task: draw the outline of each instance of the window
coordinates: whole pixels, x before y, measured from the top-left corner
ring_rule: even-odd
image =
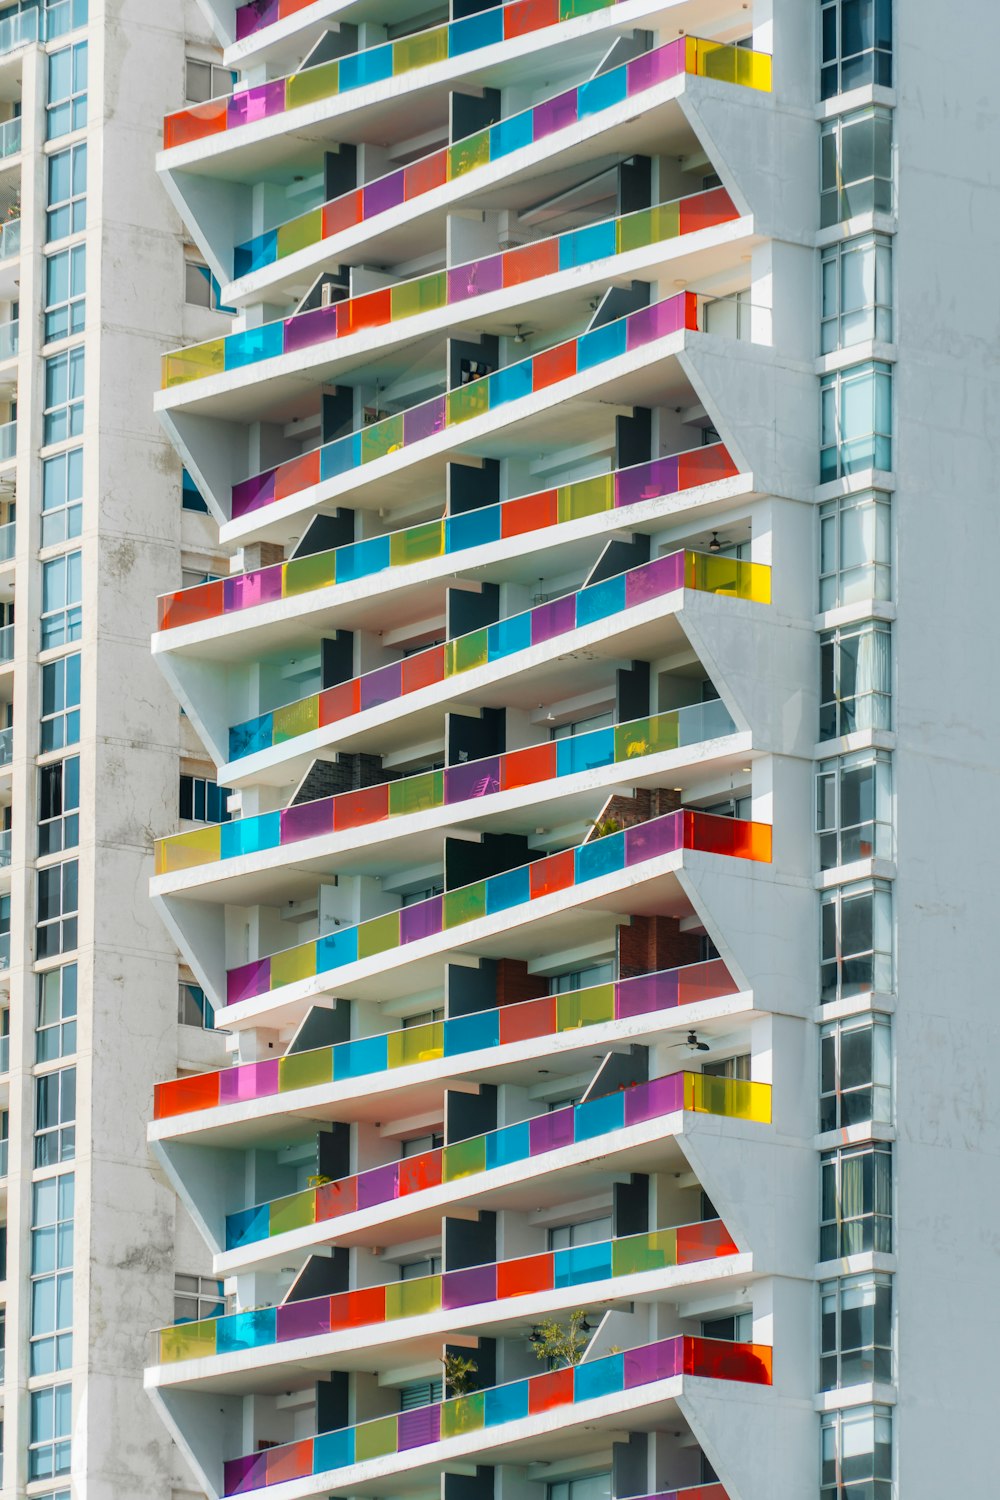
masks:
[[[42,497],[41,546],[46,547],[79,537],[82,526],[83,449],[76,448],[45,460],[42,466]]]
[[[87,122],[87,78],[88,48],[86,40],[48,54],[47,139],[51,140],[84,127]]]
[[[399,1267],[400,1279],[404,1281],[413,1280],[440,1274],[442,1266],[441,1256],[428,1256],[417,1260],[401,1263]]]
[[[554,994],[570,993],[581,989],[610,983],[614,977],[614,964],[611,960],[607,962],[553,976],[549,978],[549,993]]]
[[[82,632],[82,554],[78,550],[43,563],[42,571],[41,649],[46,650],[79,640]]]
[[[52,1374],[69,1368],[72,1364],[73,1278],[72,1269],[32,1278],[31,1284],[30,1371],[31,1376]]]
[[[891,637],[889,625],[883,622],[866,622],[823,634],[820,639],[821,665],[820,740],[827,740],[860,731],[889,728],[891,724]]]
[[[615,720],[612,712],[605,712],[588,718],[564,723],[557,725],[550,730],[550,739],[555,740],[589,732],[611,726]]]
[[[224,1282],[220,1280],[204,1276],[175,1273],[174,1308],[174,1324],[199,1321],[222,1316],[225,1311]]]
[[[546,1500],[609,1500],[611,1493],[611,1472],[603,1472],[578,1478],[548,1483],[546,1487]]]
[[[826,99],[855,88],[874,85],[892,87],[892,35],[891,20],[892,0],[822,0],[821,23],[822,34],[821,97]]]
[[[892,1281],[888,1275],[865,1275],[844,1278],[821,1285],[821,1352],[820,1387],[823,1391],[876,1381],[887,1383],[892,1380]]]
[[[444,1143],[442,1134],[433,1133],[411,1138],[401,1141],[401,1155],[403,1159],[420,1155],[442,1147]]]
[[[189,305],[204,307],[209,310],[234,315],[237,310],[233,307],[221,303],[221,287],[209,268],[199,262],[185,260],[185,302]]]
[[[30,1392],[29,1480],[41,1480],[69,1473],[71,1462],[71,1384],[64,1384]]]
[[[891,756],[884,751],[863,751],[855,754],[821,762],[817,776],[817,827],[820,850],[820,867],[824,870],[862,860],[892,857]]]
[[[73,1259],[73,1227],[75,1180],[73,1173],[68,1173],[33,1184],[33,1225],[31,1239],[31,1277],[50,1274],[71,1268]]]
[[[577,1223],[552,1227],[548,1232],[548,1247],[550,1251],[575,1246],[603,1242],[611,1239],[613,1235],[612,1219],[609,1214]]]
[[[48,1062],[76,1052],[77,980],[77,964],[69,964],[37,975],[36,1061],[40,1063]]]
[[[84,230],[86,226],[87,152],[86,143],[80,143],[51,156],[48,161],[47,224],[47,237],[49,241],[61,239]]]
[[[186,98],[188,103],[200,103],[231,94],[237,77],[236,73],[210,61],[186,58]]]
[[[46,258],[46,302],[44,320],[44,340],[49,342],[83,332],[85,317],[86,245],[81,243]]]
[[[822,300],[821,353],[826,354],[869,339],[891,342],[893,333],[892,316],[892,257],[891,242],[887,236],[871,234],[830,246],[822,251]]]
[[[178,983],[178,1024],[193,1026],[203,1029],[214,1029],[215,1024],[214,1009],[201,987],[194,983],[183,981]]]
[[[821,1163],[821,1216],[820,1261],[827,1261],[866,1252],[892,1252],[892,1167],[891,1146],[885,1143],[875,1143],[856,1148],[843,1148],[822,1154]]]
[[[442,1379],[431,1379],[433,1380],[409,1382],[399,1387],[400,1411],[408,1411],[442,1401],[443,1389]]]
[[[402,1018],[402,1029],[431,1024],[443,1020],[444,1016],[443,1009],[433,1009]]]
[[[229,821],[230,815],[226,807],[226,801],[231,794],[230,789],[218,786],[215,782],[205,778],[181,774],[179,788],[179,816],[182,820],[206,823],[217,823]]]
[[[50,41],[86,25],[88,20],[88,0],[45,0],[45,11],[46,17],[45,32],[46,38]]]
[[[45,409],[43,417],[43,443],[47,445],[80,435],[83,430],[84,368],[84,349],[82,345],[45,359]]]
[[[9,969],[10,959],[10,938],[11,898],[9,894],[0,895],[0,969],[5,970]]]
[[[823,376],[821,383],[821,433],[820,482],[825,483],[841,477],[872,468],[889,471],[892,467],[892,374],[890,365],[880,362],[869,362]]]
[[[821,1500],[892,1500],[892,1426],[891,1409],[884,1406],[868,1406],[824,1413],[821,1418]]]
[[[824,123],[821,135],[821,227],[827,227],[857,216],[873,212],[891,212],[893,205],[892,169],[892,115],[888,109],[874,107],[852,112]]]
[[[752,1312],[746,1311],[701,1321],[701,1335],[704,1338],[748,1343],[753,1341],[753,1329]]]
[[[80,732],[80,653],[75,653],[42,666],[42,705],[40,747],[42,753],[78,743]]]
[[[891,991],[893,984],[892,961],[892,899],[890,886],[884,882],[862,882],[837,888],[824,894],[821,900],[821,997],[824,1002],[872,991]]]
[[[10,1065],[10,1012],[9,1007],[4,1007],[0,1012],[0,1074],[8,1074]]]
[[[35,1167],[42,1167],[73,1159],[75,1154],[76,1068],[68,1067],[36,1078]]]
[[[74,948],[77,942],[78,864],[75,859],[37,871],[38,909],[36,935],[36,959],[43,959]]]
[[[74,847],[79,843],[79,756],[73,756],[39,769],[39,837],[38,852],[40,857]]]
[[[824,611],[868,599],[887,599],[891,597],[891,504],[889,494],[869,491],[826,502],[820,507],[820,610]]]
[[[182,509],[208,514],[208,506],[191,476],[185,468],[182,472],[181,499]]]
[[[751,1054],[741,1054],[730,1058],[718,1061],[704,1063],[701,1070],[703,1075],[733,1080],[749,1081],[751,1077]]]
[[[838,1022],[822,1028],[821,1040],[820,1131],[827,1131],[875,1121],[887,1123],[891,1120],[891,1030],[888,1016],[868,1015]]]

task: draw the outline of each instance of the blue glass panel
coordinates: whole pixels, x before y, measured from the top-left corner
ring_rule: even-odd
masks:
[[[388,1050],[387,1037],[383,1035],[357,1039],[333,1048],[333,1076],[335,1082],[350,1077],[364,1076],[386,1070],[388,1063]]]
[[[490,9],[452,23],[449,27],[449,56],[453,57],[503,41],[503,9],[498,5]]]
[[[626,349],[627,332],[626,319],[622,318],[579,337],[577,343],[577,371],[588,369],[625,353]]]
[[[578,1246],[560,1251],[554,1256],[554,1286],[558,1288],[576,1285],[589,1281],[610,1277],[612,1273],[612,1250],[610,1241],[595,1244]]]
[[[531,643],[531,617],[529,612],[524,612],[495,623],[488,628],[488,660],[492,661],[528,648]]]
[[[276,1307],[244,1312],[218,1320],[216,1332],[216,1351],[220,1354],[272,1344],[276,1341]]]
[[[447,1057],[470,1051],[499,1045],[499,1016],[496,1010],[445,1019],[444,1025],[444,1052]]]
[[[625,866],[625,847],[624,832],[595,839],[577,847],[574,857],[574,882],[579,883],[622,870]]]
[[[338,80],[340,93],[362,86],[379,82],[392,76],[392,45],[383,45],[341,57],[339,61]]]
[[[560,270],[589,263],[601,258],[615,255],[617,250],[615,220],[603,223],[561,235],[558,245]]]
[[[488,1427],[523,1418],[528,1415],[529,1387],[527,1380],[515,1382],[487,1389],[485,1396],[485,1406],[484,1425]]]
[[[486,1169],[519,1162],[528,1159],[530,1152],[530,1137],[529,1122],[523,1121],[488,1134],[485,1138],[486,1142]]]
[[[270,1213],[269,1204],[263,1204],[226,1216],[226,1249],[230,1250],[268,1238]]]
[[[609,1095],[582,1103],[576,1107],[574,1128],[576,1140],[592,1138],[624,1127],[624,1093],[620,1091]]]
[[[486,882],[486,906],[487,916],[530,901],[530,880],[528,867],[520,867],[488,878]]]
[[[448,517],[445,523],[445,549],[449,552],[498,541],[501,535],[501,512],[499,506],[494,505]]]
[[[278,847],[280,843],[280,812],[276,811],[244,820],[233,820],[221,825],[221,858],[228,859],[243,854],[254,853]]]
[[[320,481],[328,480],[348,472],[360,466],[360,433],[353,433],[321,448],[320,453]]]
[[[313,1455],[313,1473],[318,1474],[348,1466],[354,1463],[355,1443],[355,1428],[348,1427],[339,1430],[318,1435],[314,1438]]]
[[[556,742],[556,776],[563,776],[615,763],[615,744],[614,729],[609,727],[582,735],[566,736]]]
[[[224,349],[224,364],[226,370],[242,367],[262,360],[276,357],[283,353],[284,326],[279,320],[226,337]]]
[[[277,231],[273,229],[234,248],[234,276],[238,278],[270,264],[277,258]]]
[[[502,368],[494,373],[489,379],[489,406],[491,410],[507,402],[532,394],[532,367],[530,359]]]
[[[490,128],[490,160],[495,161],[499,158],[531,144],[533,139],[533,124],[531,110],[498,122]]]
[[[624,1389],[624,1354],[616,1354],[590,1363],[585,1362],[576,1366],[574,1372],[574,1400],[578,1402],[619,1393]]]
[[[626,603],[626,587],[624,574],[605,580],[580,591],[577,597],[576,619],[579,626],[609,617],[624,610]]]
[[[229,756],[232,761],[269,748],[272,741],[273,717],[270,712],[256,719],[231,727],[229,734]]]
[[[318,974],[358,960],[358,929],[353,927],[336,930],[317,939],[316,946],[316,970]]]
[[[578,88],[578,120],[613,106],[623,101],[626,97],[627,84],[626,67],[622,66],[581,84]]]
[[[390,537],[377,537],[355,543],[338,550],[336,554],[336,581],[340,583],[363,577],[390,568]]]

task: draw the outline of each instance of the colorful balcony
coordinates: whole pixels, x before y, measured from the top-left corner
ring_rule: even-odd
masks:
[[[480,297],[530,284],[566,270],[591,265],[738,219],[738,211],[724,188],[715,188],[591,225],[336,303],[189,347],[162,357],[162,388],[169,389],[211,376],[239,370],[374,329],[400,324],[417,315],[460,306],[464,317],[468,303]]]
[[[623,104],[663,83],[687,74],[707,76],[765,91],[771,88],[771,58],[765,54],[693,37],[682,37],[441,149],[250,239],[234,248],[234,278],[242,278],[360,225],[371,225],[379,216],[463,178],[474,192],[478,170],[504,160],[514,173],[530,148],[558,136],[562,144],[578,135],[581,122],[599,127],[601,115],[610,121]]]
[[[400,1338],[407,1337],[406,1321],[440,1312],[467,1312],[470,1317],[520,1316],[517,1299],[555,1291],[585,1288],[587,1301],[603,1301],[617,1293],[604,1282],[737,1255],[740,1250],[720,1220],[715,1219],[635,1235],[381,1285],[161,1329],[155,1335],[157,1363],[168,1364],[283,1345],[288,1359],[296,1358],[295,1344],[305,1339],[349,1332],[361,1346],[376,1328],[392,1322]]]
[[[229,1496],[312,1475],[325,1475],[385,1456],[400,1456],[399,1468],[420,1461],[420,1449],[479,1432],[490,1433],[497,1444],[505,1440],[507,1430],[530,1416],[578,1407],[686,1375],[770,1385],[772,1378],[772,1350],[767,1346],[680,1336],[449,1400],[254,1453],[225,1463],[224,1495]],[[447,1450],[426,1456],[436,1462],[447,1461]],[[459,1452],[475,1451],[475,1445],[463,1442]]]
[[[538,1164],[538,1159],[566,1147],[584,1143],[588,1156],[600,1157],[620,1130],[685,1111],[769,1124],[771,1116],[771,1088],[764,1083],[679,1072],[580,1104],[553,1111],[506,1127],[226,1215],[226,1251],[238,1250],[310,1226],[329,1226],[332,1221],[408,1197],[415,1212],[422,1206],[420,1196],[462,1179],[469,1194],[487,1190],[491,1174],[524,1163]]]

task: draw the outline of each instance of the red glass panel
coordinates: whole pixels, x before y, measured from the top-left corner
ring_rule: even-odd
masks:
[[[679,207],[679,227],[681,235],[722,223],[738,217],[735,207],[727,191],[720,187],[682,200]]]
[[[333,810],[333,825],[335,832],[360,827],[386,819],[389,814],[389,788],[386,784],[341,794],[334,799]]]
[[[577,352],[575,340],[558,346],[534,356],[532,363],[532,390],[537,391],[572,376],[576,371]]]
[[[373,1286],[335,1295],[330,1300],[330,1326],[332,1331],[365,1326],[385,1321],[385,1286]]]
[[[357,1178],[351,1177],[319,1186],[316,1191],[316,1222],[327,1220],[355,1211],[357,1203]]]
[[[499,1039],[501,1045],[521,1040],[555,1034],[556,1027],[556,996],[544,996],[538,999],[501,1008],[499,1016]]]
[[[224,581],[220,580],[161,597],[158,602],[158,625],[160,629],[171,629],[223,615],[224,607]]]
[[[312,1473],[313,1453],[313,1438],[307,1438],[269,1450],[266,1455],[266,1485],[271,1486],[287,1480],[297,1479]]]
[[[738,1248],[720,1219],[708,1223],[680,1226],[676,1232],[676,1257],[678,1265],[697,1262],[738,1253]]]
[[[314,0],[279,0],[279,6],[278,8],[279,18],[283,19],[306,8],[314,2]]]
[[[446,150],[442,150],[407,166],[404,171],[404,201],[408,201],[447,182],[448,156]]]
[[[558,518],[557,493],[555,489],[505,502],[501,508],[501,537],[507,537],[521,535],[555,524]]]
[[[323,240],[362,222],[363,195],[360,188],[322,205],[321,230]]]
[[[391,289],[383,288],[355,298],[344,301],[337,305],[337,331],[338,337],[364,329],[388,325],[391,320]]]
[[[772,1384],[772,1349],[767,1346],[752,1344],[736,1344],[726,1341],[685,1336],[683,1350],[683,1372],[709,1378],[737,1380],[760,1384]]]
[[[529,1294],[552,1289],[554,1282],[553,1254],[549,1252],[497,1264],[497,1299]]]
[[[529,884],[531,899],[571,887],[574,883],[574,851],[569,849],[536,861],[529,868]]]
[[[168,149],[189,143],[226,130],[228,117],[228,98],[206,102],[189,109],[164,118],[163,137],[164,147]]]
[[[556,777],[557,757],[556,741],[507,753],[502,759],[500,781],[502,791],[535,784]]]
[[[564,1369],[552,1371],[531,1379],[529,1383],[529,1414],[546,1411],[565,1404],[571,1404],[573,1400],[574,1372],[572,1366]]]
[[[443,1154],[441,1150],[434,1150],[409,1158],[405,1158],[399,1162],[398,1195],[402,1196],[406,1194],[441,1185]]]
[[[220,1099],[220,1075],[216,1072],[171,1080],[154,1085],[154,1119],[162,1119],[217,1106]]]
[[[346,718],[360,710],[360,685],[358,679],[351,679],[346,682],[324,690],[319,695],[319,726],[325,726]]]
[[[530,33],[558,23],[559,19],[559,0],[514,0],[514,3],[508,4],[504,11],[504,38],[509,39]]]
[[[678,455],[678,488],[682,490],[721,480],[740,472],[723,445],[712,445],[707,447]]]
[[[277,469],[275,475],[274,498],[278,500],[300,492],[311,486],[318,484],[320,480],[320,450],[317,448],[283,464]]]
[[[402,661],[401,687],[403,695],[443,681],[444,676],[445,653],[443,643]]]
[[[539,243],[528,245],[504,252],[502,258],[503,287],[508,287],[521,284],[548,275],[555,274],[559,268],[559,253],[557,239],[550,239]]]

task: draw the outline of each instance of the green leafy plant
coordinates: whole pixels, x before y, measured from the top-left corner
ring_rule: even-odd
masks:
[[[571,1314],[567,1325],[552,1319],[543,1320],[533,1330],[529,1340],[536,1356],[540,1361],[549,1363],[555,1368],[578,1365],[588,1343],[589,1328],[585,1326],[587,1317],[585,1310],[576,1310]]]
[[[608,815],[591,821],[592,837],[596,839],[605,837],[621,831],[623,825],[614,815]]]
[[[448,1351],[441,1360],[444,1371],[444,1381],[449,1394],[454,1397],[459,1397],[467,1394],[473,1389],[478,1372],[478,1365],[475,1360],[452,1351]]]
[[[315,1174],[308,1177],[306,1185],[310,1188],[316,1188],[326,1184],[333,1180],[324,1174]]]

